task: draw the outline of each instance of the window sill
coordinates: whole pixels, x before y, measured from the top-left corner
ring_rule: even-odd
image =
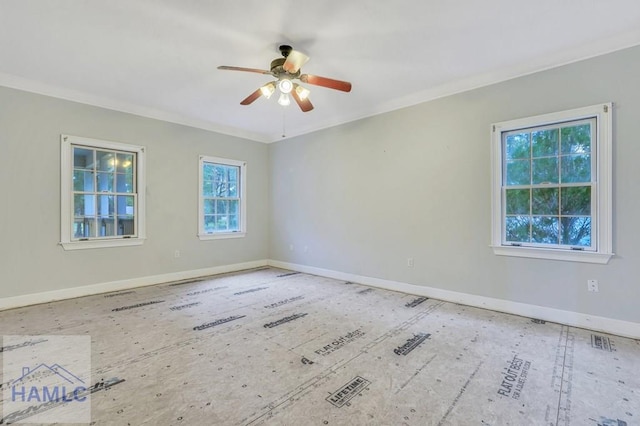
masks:
[[[495,255],[533,258],[565,261],[600,264],[607,264],[610,259],[614,254],[612,253],[603,253],[584,251],[580,251],[558,250],[541,248],[523,247],[499,246],[492,246]]]
[[[97,240],[79,241],[68,241],[59,243],[65,251],[72,250],[92,249],[103,248],[133,246],[141,245],[145,242],[143,238],[122,238],[120,239]]]
[[[202,234],[198,234],[198,238],[201,240],[208,240],[223,239],[242,238],[246,236],[246,232],[228,232],[226,233],[218,233]]]

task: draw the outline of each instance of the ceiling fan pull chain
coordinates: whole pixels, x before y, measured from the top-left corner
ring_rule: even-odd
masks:
[[[282,108],[282,123],[283,121],[282,130],[282,138],[285,138],[286,136],[285,124],[286,118],[286,108]]]

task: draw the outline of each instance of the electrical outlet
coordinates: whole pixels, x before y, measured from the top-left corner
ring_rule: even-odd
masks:
[[[594,279],[588,279],[587,282],[588,291],[591,292],[598,292],[599,290],[598,285],[598,281]]]
[[[181,254],[182,253],[178,250],[175,250],[174,253],[174,258],[180,258]]]
[[[294,251],[294,245],[292,244],[289,245],[289,250],[292,251]]]
[[[414,267],[414,258],[410,257],[408,258],[407,259],[407,267]]]

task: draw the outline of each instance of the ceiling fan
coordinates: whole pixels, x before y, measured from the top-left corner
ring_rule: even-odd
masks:
[[[303,112],[311,111],[314,107],[308,98],[310,91],[292,80],[299,80],[304,83],[312,85],[320,86],[345,92],[350,92],[352,86],[349,82],[308,74],[302,74],[300,69],[310,58],[304,54],[294,50],[288,45],[280,45],[279,49],[283,57],[274,59],[271,63],[270,70],[229,66],[219,66],[218,69],[227,70],[251,72],[271,75],[278,80],[272,81],[259,88],[242,101],[240,105],[249,105],[262,96],[269,98],[278,88],[280,92],[278,103],[285,106],[290,104],[290,94]]]

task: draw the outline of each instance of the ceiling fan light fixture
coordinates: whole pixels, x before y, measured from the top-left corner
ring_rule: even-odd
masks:
[[[295,90],[298,96],[301,100],[307,99],[311,91],[299,85],[296,85]]]
[[[280,52],[282,57],[272,60],[269,69],[261,69],[221,65],[217,69],[256,73],[271,76],[275,79],[257,89],[239,103],[242,105],[250,105],[261,97],[270,98],[278,90],[278,105],[287,106],[291,104],[291,96],[302,112],[309,112],[315,108],[309,99],[310,91],[293,81],[299,81],[308,85],[324,87],[345,92],[350,92],[352,86],[350,82],[309,74],[303,74],[300,69],[310,58],[304,54],[294,50],[288,45],[280,45]]]
[[[265,98],[269,99],[271,96],[275,91],[275,84],[272,82],[270,82],[260,88],[260,90],[262,94]]]
[[[284,78],[279,81],[278,86],[279,90],[284,94],[287,94],[291,92],[293,88],[293,84],[291,80],[286,78]]]
[[[282,106],[287,106],[291,103],[289,95],[286,93],[281,93],[279,98],[278,100],[278,104],[280,104]]]

